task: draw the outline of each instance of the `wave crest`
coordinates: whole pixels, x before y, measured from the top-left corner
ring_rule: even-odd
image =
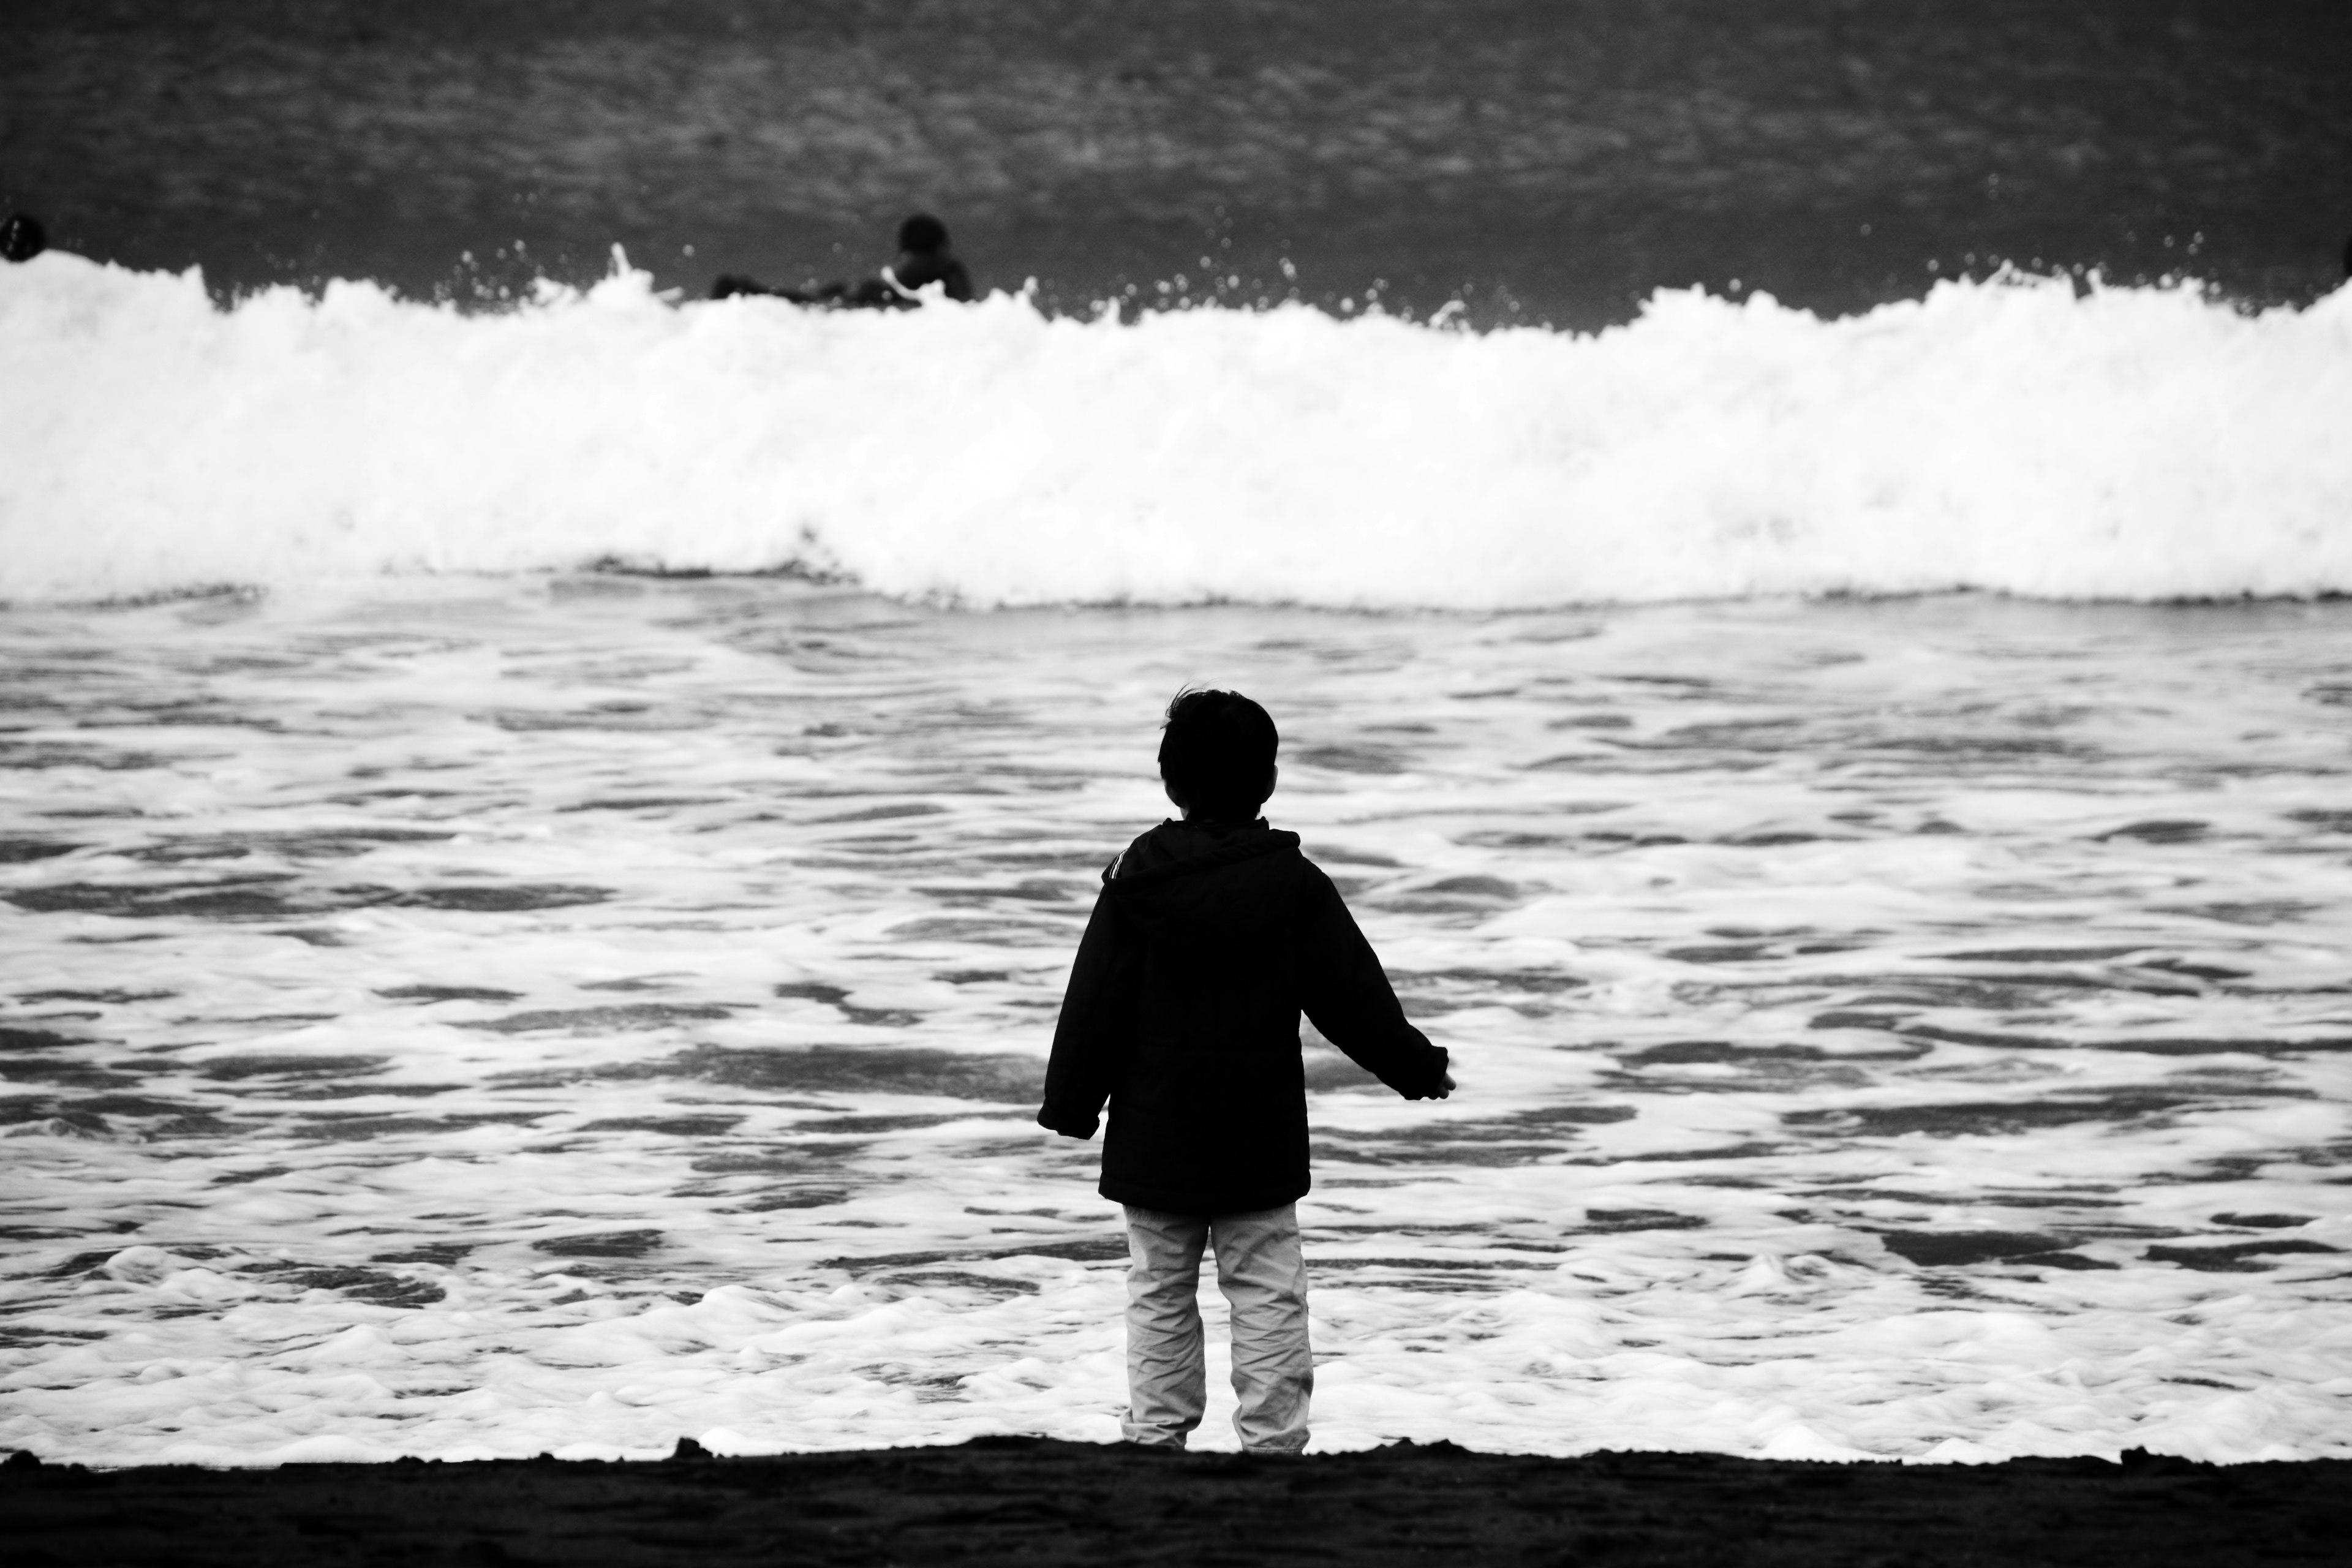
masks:
[[[1772,594],[1901,594],[1969,587],[2038,596],[2150,599],[2352,592],[2352,289],[2306,308],[2243,315],[2185,288],[2077,288],[2064,278],[1940,284],[1925,299],[1828,321],[1772,301],[1661,290],[1633,324],[1588,336],[1523,328],[1479,335],[1374,316],[1340,321],[1304,307],[1157,314],[1132,324],[1047,319],[1019,297],[904,314],[810,312],[761,299],[677,306],[625,267],[584,293],[552,289],[510,313],[475,316],[340,281],[317,299],[280,289],[214,310],[197,276],[136,273],[53,253],[0,272],[1,596],[89,598],[386,572],[517,572],[612,562],[672,571],[795,570],[844,576],[880,592],[982,605],[1226,600],[1475,609]]]

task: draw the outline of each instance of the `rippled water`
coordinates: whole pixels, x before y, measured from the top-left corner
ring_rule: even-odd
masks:
[[[924,1442],[1005,1428],[1109,1439],[1119,1404],[1120,1234],[1083,1147],[1031,1123],[1059,990],[1102,863],[1165,809],[1150,771],[1158,710],[1181,682],[1236,685],[1266,701],[1286,734],[1274,816],[1338,878],[1421,1026],[1455,1052],[1461,1095],[1407,1105],[1310,1040],[1318,1190],[1303,1205],[1316,1287],[1321,1447],[1407,1436],[1556,1453],[1603,1446],[1955,1458],[2146,1447],[2231,1458],[2352,1454],[2350,802],[2352,606],[2072,607],[1970,598],[1438,618],[1255,609],[954,615],[790,582],[583,578],[391,582],[268,597],[0,615],[5,1275],[0,1280],[0,1443],[97,1460],[659,1450],[682,1434],[736,1449]]]

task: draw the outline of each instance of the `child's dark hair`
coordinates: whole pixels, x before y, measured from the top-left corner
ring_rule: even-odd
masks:
[[[1180,795],[1192,816],[1210,821],[1245,822],[1255,817],[1270,792],[1279,739],[1274,721],[1259,704],[1234,691],[1189,689],[1179,692],[1167,710],[1158,759],[1161,777]]]

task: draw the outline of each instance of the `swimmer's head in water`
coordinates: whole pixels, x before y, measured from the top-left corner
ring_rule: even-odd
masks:
[[[949,244],[948,231],[941,221],[927,214],[918,214],[906,218],[899,227],[898,238],[898,247],[903,251],[920,254],[944,251]]]
[[[0,256],[12,263],[29,260],[46,248],[46,237],[41,224],[29,215],[18,213],[8,216],[0,225]]]

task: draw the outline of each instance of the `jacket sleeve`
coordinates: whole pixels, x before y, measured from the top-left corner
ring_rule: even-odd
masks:
[[[1097,1130],[1101,1110],[1115,1086],[1131,1040],[1142,967],[1142,945],[1118,912],[1107,885],[1099,896],[1082,939],[1055,1033],[1038,1123],[1066,1136],[1087,1140]]]
[[[1406,1019],[1378,959],[1327,875],[1308,862],[1300,906],[1298,953],[1301,1004],[1316,1029],[1349,1058],[1407,1099],[1437,1098],[1442,1092],[1449,1061],[1447,1050],[1433,1045]]]

